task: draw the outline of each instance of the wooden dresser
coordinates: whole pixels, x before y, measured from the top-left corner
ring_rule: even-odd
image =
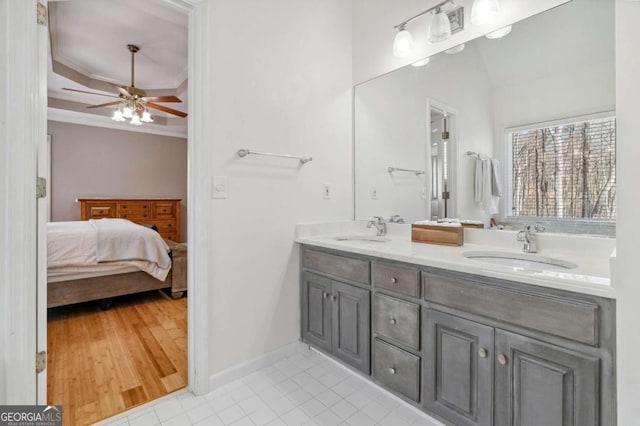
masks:
[[[77,198],[80,205],[80,216],[81,220],[108,218],[123,218],[139,224],[155,225],[163,238],[180,243],[180,199],[129,199],[107,198]]]

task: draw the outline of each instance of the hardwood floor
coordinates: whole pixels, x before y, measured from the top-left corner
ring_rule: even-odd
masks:
[[[109,311],[101,311],[97,302],[48,309],[48,404],[63,404],[64,425],[87,425],[187,386],[187,298],[173,300],[160,290],[115,299],[113,306]]]

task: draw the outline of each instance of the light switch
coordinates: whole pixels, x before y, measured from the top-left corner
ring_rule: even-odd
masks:
[[[327,200],[331,199],[331,189],[330,184],[326,183],[322,186],[323,199]]]
[[[227,190],[227,176],[214,176],[212,180],[212,199],[226,199],[228,195]]]

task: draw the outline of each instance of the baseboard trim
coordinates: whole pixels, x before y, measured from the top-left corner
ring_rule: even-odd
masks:
[[[209,390],[212,391],[229,383],[244,377],[263,368],[269,367],[282,359],[291,355],[295,352],[297,348],[305,345],[302,342],[296,341],[281,347],[275,350],[230,368],[214,374],[209,377]]]

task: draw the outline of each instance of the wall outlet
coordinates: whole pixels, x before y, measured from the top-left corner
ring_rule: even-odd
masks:
[[[214,176],[212,179],[212,199],[225,199],[228,197],[227,176]]]
[[[376,187],[372,187],[371,194],[371,199],[373,200],[377,200],[378,196],[377,189]]]
[[[331,189],[330,184],[326,183],[322,185],[322,189],[323,199],[327,200],[331,199]]]

